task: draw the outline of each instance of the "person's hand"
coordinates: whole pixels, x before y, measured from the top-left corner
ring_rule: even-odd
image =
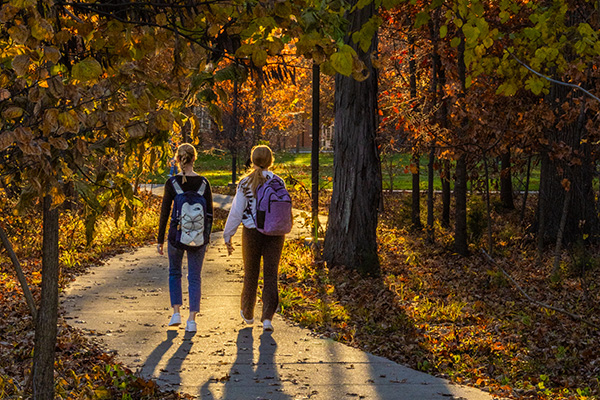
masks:
[[[158,244],[157,245],[157,252],[161,255],[165,254],[164,253],[164,243],[160,243]]]
[[[228,254],[229,256],[233,253],[234,249],[234,248],[231,242],[227,242],[225,243],[227,248]]]

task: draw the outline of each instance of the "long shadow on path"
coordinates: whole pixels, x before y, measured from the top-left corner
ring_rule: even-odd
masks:
[[[262,332],[260,339],[258,362],[254,362],[254,335],[253,328],[247,327],[239,331],[236,343],[237,347],[236,358],[231,368],[223,389],[222,400],[265,398],[275,400],[285,400],[291,398],[283,393],[282,384],[275,361],[275,357],[277,350],[277,344],[271,333]],[[206,385],[201,392],[204,398],[209,398],[204,396]]]

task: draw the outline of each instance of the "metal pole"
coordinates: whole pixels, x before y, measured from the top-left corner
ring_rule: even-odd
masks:
[[[320,107],[320,68],[318,64],[313,63],[312,90],[312,139],[311,162],[312,186],[312,210],[313,232],[313,242],[315,246],[318,246],[318,234],[319,222],[318,218],[319,200],[319,171],[320,125],[320,115],[319,111]]]
[[[238,124],[238,87],[237,76],[236,76],[233,83],[234,87],[233,88],[234,93],[233,94],[233,127],[231,135],[231,145],[232,167],[232,186],[236,187],[235,186],[236,182],[236,172],[237,162],[236,157],[237,153],[236,144]]]

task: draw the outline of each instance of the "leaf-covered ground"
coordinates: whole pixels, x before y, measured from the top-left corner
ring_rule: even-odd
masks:
[[[432,374],[445,377],[455,382],[478,387],[500,396],[521,399],[596,399],[600,393],[600,330],[562,314],[534,305],[518,292],[505,276],[480,253],[479,248],[485,246],[485,211],[481,202],[473,201],[470,206],[471,256],[466,258],[453,254],[451,233],[436,226],[436,244],[428,244],[422,231],[410,231],[410,195],[386,195],[385,210],[380,219],[379,236],[382,271],[379,277],[365,278],[341,268],[329,268],[323,263],[314,263],[309,249],[300,242],[286,243],[281,270],[281,298],[284,315],[324,335]],[[520,224],[518,211],[507,212],[498,208],[493,211],[494,238],[496,245],[495,259],[533,299],[578,314],[591,323],[600,326],[599,258],[593,249],[576,248],[564,254],[560,279],[551,279],[552,266],[551,251],[537,263],[534,240]]]
[[[160,391],[155,382],[141,379],[115,360],[114,355],[106,353],[96,344],[86,339],[79,330],[70,327],[59,315],[59,328],[55,367],[56,399],[180,399],[186,397],[175,392]],[[116,224],[112,217],[98,221],[97,234],[91,246],[86,246],[84,223],[74,212],[62,209],[60,219],[60,240],[61,288],[91,265],[100,263],[109,256],[146,243],[154,238],[160,205],[157,199],[144,197],[145,208],[137,211],[134,227],[127,227],[120,221]],[[0,398],[5,399],[29,398],[31,391],[31,373],[34,336],[34,327],[13,267],[3,247],[0,252]],[[0,198],[0,219],[11,240],[35,298],[39,302],[41,275],[41,227],[40,215],[33,212],[22,218],[12,213],[13,204],[5,198]]]

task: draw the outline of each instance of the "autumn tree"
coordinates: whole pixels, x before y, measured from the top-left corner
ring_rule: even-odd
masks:
[[[365,64],[366,80],[340,74],[336,77],[334,168],[334,184],[329,216],[329,224],[324,244],[324,258],[333,265],[344,265],[355,268],[365,273],[378,273],[379,269],[376,234],[377,218],[381,193],[381,173],[379,155],[376,143],[376,133],[378,125],[377,106],[377,72],[372,63],[371,55],[377,48],[377,35],[368,35],[366,39],[358,43],[352,40],[352,33],[359,32],[373,22],[375,14],[375,4],[369,4],[363,7],[356,0],[348,14],[349,27],[344,46],[335,60],[346,65],[346,75],[351,75],[354,56]]]

